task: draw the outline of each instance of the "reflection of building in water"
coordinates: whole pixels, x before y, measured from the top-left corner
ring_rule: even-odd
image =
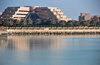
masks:
[[[4,37],[0,36],[0,49],[4,48],[6,45],[7,41],[7,37]]]
[[[25,62],[26,63],[28,59],[29,54],[28,56],[29,53],[26,53],[29,51],[29,47],[27,39],[28,39],[28,37],[22,36],[8,36],[8,44],[7,48],[8,48],[12,50],[12,49],[17,50],[19,50],[15,52],[17,53],[13,54],[16,56],[16,60],[20,61],[21,62]]]
[[[11,47],[9,48],[14,48],[20,50],[28,50],[29,48],[28,43],[27,45],[28,41],[27,43],[27,38],[23,36],[8,36],[8,42],[9,44],[7,45]],[[11,42],[12,42],[12,43],[11,44]]]
[[[65,44],[61,44],[65,42],[65,40],[59,38],[59,36],[53,36],[55,37],[51,36],[52,37],[48,36],[37,36],[29,39],[28,38],[29,41],[30,49],[45,49],[56,50],[60,50],[64,48],[64,46],[67,46]],[[58,38],[57,39],[57,37],[58,37]]]
[[[75,44],[73,44],[75,41],[76,40],[72,38],[77,38],[77,34],[76,36],[66,36],[68,37],[62,36],[8,36],[8,48],[16,49],[21,50],[27,50],[31,49],[34,50],[47,49],[54,50],[52,51],[59,50],[60,51],[66,48],[69,48],[69,46],[73,46]],[[78,38],[82,37],[83,36],[78,36]],[[80,41],[83,39],[79,39]]]
[[[38,36],[39,37],[35,36],[8,36],[8,48],[19,49],[17,50],[22,50],[35,49],[33,50],[38,49],[52,49],[53,51],[53,49],[57,50],[58,49],[59,50],[63,48],[64,45],[65,47],[65,45],[61,43],[66,42],[64,40],[60,39],[54,39],[58,37],[52,37]]]

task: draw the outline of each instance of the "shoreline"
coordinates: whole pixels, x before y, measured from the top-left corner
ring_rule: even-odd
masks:
[[[0,35],[74,35],[79,34],[77,35],[84,34],[100,34],[100,27],[0,27]]]
[[[1,32],[0,31],[0,35],[75,35],[79,34],[77,35],[84,34],[100,34],[100,29],[78,29],[68,30],[70,29],[62,30],[32,30],[20,29],[22,30],[18,29],[14,30],[13,29],[9,29],[9,30]]]

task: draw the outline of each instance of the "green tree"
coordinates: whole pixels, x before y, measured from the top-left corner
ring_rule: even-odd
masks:
[[[0,26],[2,26],[2,21],[0,19]]]
[[[7,22],[8,24],[8,26],[13,26],[13,21],[11,20]]]
[[[41,20],[39,19],[37,19],[35,23],[36,25],[40,25],[41,24]]]
[[[95,26],[100,27],[100,21],[95,24],[97,25]]]
[[[13,20],[14,25],[12,26],[17,27],[20,23],[20,21],[16,20]]]
[[[13,26],[13,19],[9,18],[4,20],[4,22],[5,20],[4,25],[9,27],[12,26]]]
[[[50,25],[51,24],[51,20],[50,19],[47,19],[43,20],[42,26],[43,25]]]
[[[66,21],[62,20],[59,22],[59,25],[64,26],[66,25]]]
[[[28,22],[24,21],[22,22],[22,26],[27,27],[27,23]]]
[[[20,23],[20,27],[21,26],[27,27],[27,23],[26,19],[21,19]]]
[[[72,22],[73,26],[80,26],[80,22],[79,21],[76,21]]]
[[[90,22],[90,26],[94,26],[95,28],[96,24],[96,21],[95,20],[91,20]]]
[[[73,27],[74,26],[73,23],[75,21],[71,20],[67,22],[67,26],[69,27]]]
[[[33,22],[29,17],[27,20],[27,24],[28,26],[32,26]]]
[[[57,23],[54,19],[50,19],[50,24],[53,25],[57,24]]]
[[[90,21],[88,20],[89,21],[84,21],[80,22],[81,26],[89,26],[90,25]]]

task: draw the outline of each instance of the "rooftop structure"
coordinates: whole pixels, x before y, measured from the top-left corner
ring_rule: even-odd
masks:
[[[57,21],[63,20],[68,21],[73,19],[68,19],[67,16],[66,17],[62,11],[61,13],[61,10],[55,7],[46,7],[32,6],[25,6],[23,7],[10,7],[6,8],[4,12],[3,13],[0,18],[2,19],[9,18],[20,20],[23,18],[31,17],[34,21],[35,20],[38,18],[43,19],[53,19]]]

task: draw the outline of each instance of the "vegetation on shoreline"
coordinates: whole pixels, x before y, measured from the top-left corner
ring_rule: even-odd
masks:
[[[81,26],[94,27],[100,27],[100,22],[96,22],[95,20],[81,21],[81,22],[74,20],[68,21],[68,22],[61,20],[63,21],[56,22],[55,20],[51,19],[44,20],[38,19],[36,21],[32,21],[29,17],[28,19],[21,19],[20,21],[11,19],[8,19],[0,20],[0,26],[11,27],[77,27]]]

